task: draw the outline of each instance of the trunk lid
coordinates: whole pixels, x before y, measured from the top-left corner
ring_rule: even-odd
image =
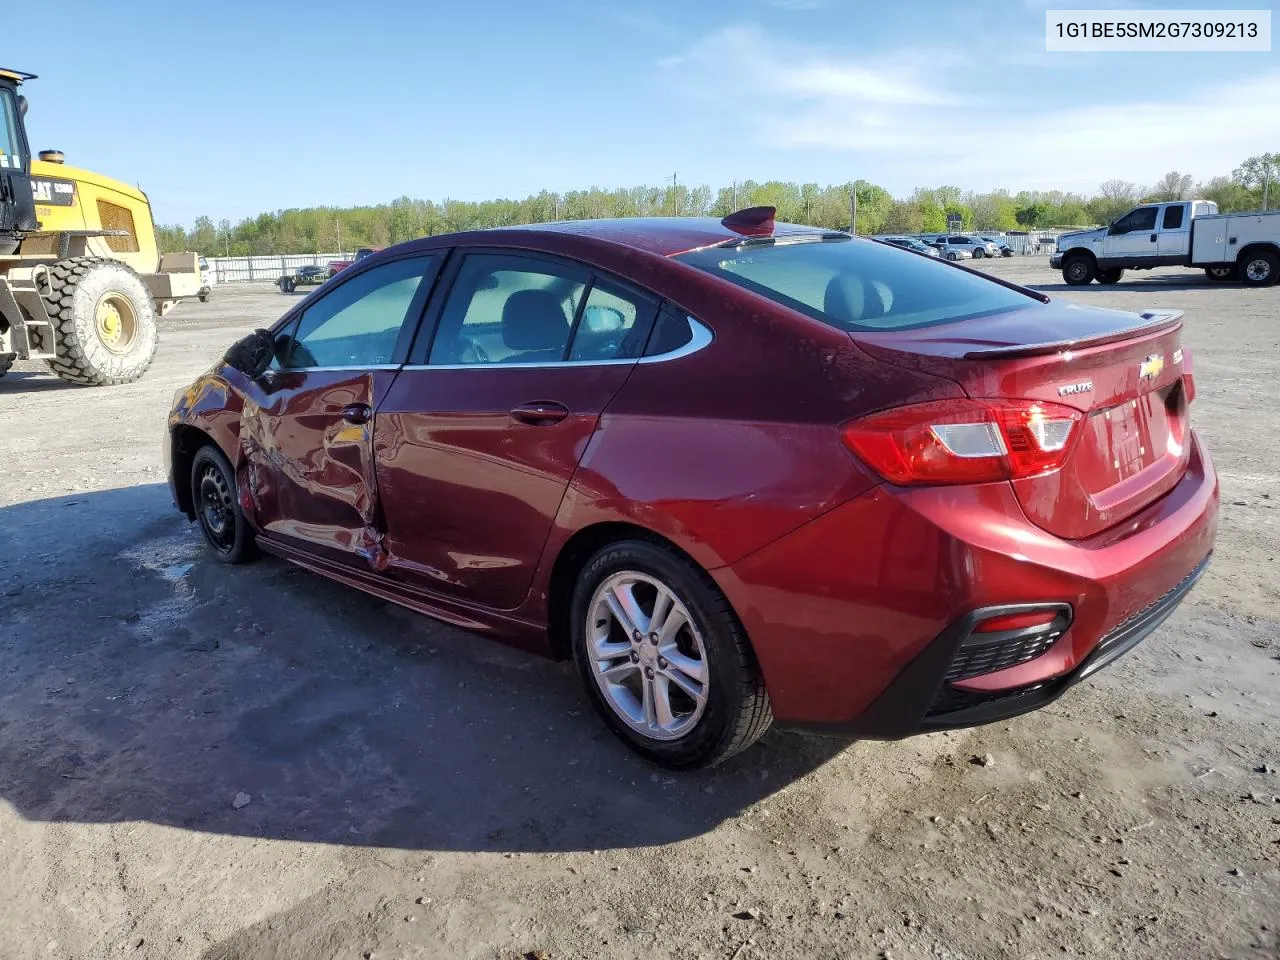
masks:
[[[1063,467],[1050,473],[1011,481],[1026,516],[1041,528],[1066,539],[1083,539],[1122,522],[1168,492],[1184,474],[1189,458],[1188,392],[1185,384],[1180,311],[1155,311],[1137,314],[1053,302],[999,315],[901,331],[850,334],[864,350],[883,360],[954,380],[973,398],[1023,398],[1072,407],[1086,414]]]

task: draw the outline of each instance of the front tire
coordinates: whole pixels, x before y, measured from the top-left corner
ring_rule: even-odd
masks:
[[[974,259],[982,259],[986,255],[984,250],[980,248],[975,248],[972,255]]]
[[[950,252],[946,254],[946,259],[950,262],[954,262],[958,260],[958,254],[954,252]]]
[[[1240,259],[1239,265],[1240,271],[1240,278],[1244,284],[1258,287],[1267,286],[1275,282],[1280,274],[1280,260],[1274,252],[1265,249],[1246,253]]]
[[[213,445],[205,445],[198,450],[193,459],[190,477],[192,503],[204,537],[216,559],[226,564],[241,564],[256,557],[257,549],[252,531],[239,506],[234,471],[225,456]]]
[[[1118,283],[1124,274],[1123,268],[1116,268],[1097,272],[1097,278],[1100,284],[1111,285]]]
[[[49,292],[44,298],[47,312],[54,325],[56,357],[47,364],[58,377],[74,383],[99,386],[129,383],[140,378],[152,363],[158,344],[157,322],[150,294],[138,274],[122,262],[96,257],[80,257],[56,262],[48,268]]]
[[[1093,262],[1087,255],[1077,255],[1066,260],[1062,268],[1062,274],[1065,281],[1068,285],[1077,286],[1087,285],[1094,279],[1095,269]]]
[[[676,770],[719,764],[752,745],[772,724],[771,706],[753,650],[728,601],[705,572],[676,552],[644,540],[627,540],[604,546],[591,557],[577,579],[571,607],[571,642],[576,664],[592,703],[614,734],[633,750],[653,763]]]

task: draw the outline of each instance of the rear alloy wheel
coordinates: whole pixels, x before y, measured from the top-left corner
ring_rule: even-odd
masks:
[[[571,612],[571,637],[575,659],[592,703],[616,736],[648,760],[672,769],[715,765],[751,746],[772,724],[771,706],[752,649],[728,602],[705,573],[677,553],[647,541],[629,540],[603,547],[589,560],[576,583]]]
[[[244,563],[256,556],[256,546],[252,532],[238,504],[234,472],[224,455],[212,445],[200,447],[193,459],[191,474],[191,492],[193,508],[206,541],[219,561],[230,564]]]
[[[1280,271],[1280,259],[1272,252],[1268,250],[1257,250],[1242,257],[1239,265],[1241,279],[1246,285],[1255,286],[1266,286],[1276,282],[1277,276]]]
[[[1106,270],[1099,271],[1097,277],[1099,283],[1109,285],[1118,283],[1122,277],[1124,272],[1123,268],[1115,268]]]
[[[1078,255],[1068,259],[1063,265],[1062,272],[1065,282],[1070,285],[1077,286],[1087,285],[1094,279],[1095,267],[1089,256]]]
[[[1205,267],[1205,274],[1210,280],[1218,282],[1225,282],[1237,279],[1238,275],[1238,266],[1234,264],[1233,265]]]

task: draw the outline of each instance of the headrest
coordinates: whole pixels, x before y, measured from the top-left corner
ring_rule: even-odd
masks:
[[[564,347],[568,331],[568,321],[558,298],[549,292],[540,290],[527,290],[514,293],[506,300],[502,315],[502,333],[504,345],[511,350],[526,351],[558,350]]]

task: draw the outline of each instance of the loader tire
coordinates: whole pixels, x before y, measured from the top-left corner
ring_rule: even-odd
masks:
[[[16,353],[0,353],[0,377],[5,376],[10,370],[16,359]]]
[[[129,383],[141,377],[151,365],[158,343],[157,320],[150,295],[140,276],[122,262],[100,257],[79,257],[56,262],[48,270],[50,292],[45,297],[46,308],[55,328],[56,357],[47,364],[57,376],[69,382],[97,386]]]

